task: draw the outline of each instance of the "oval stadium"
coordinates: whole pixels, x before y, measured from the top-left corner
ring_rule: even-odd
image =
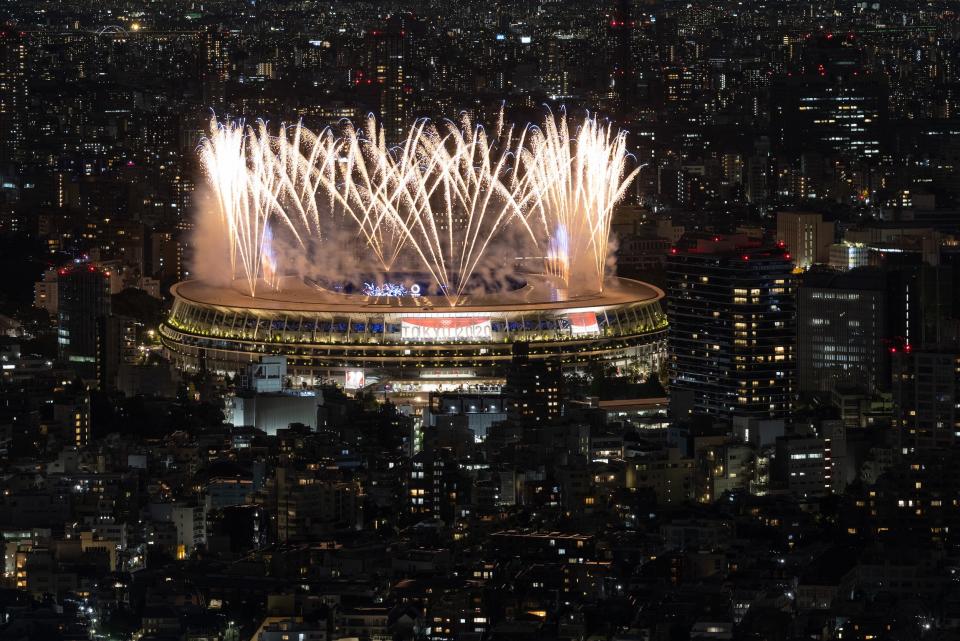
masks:
[[[659,367],[664,354],[667,321],[660,303],[664,292],[648,283],[622,278],[609,279],[602,292],[568,297],[544,276],[528,275],[505,290],[482,290],[453,306],[414,276],[400,275],[396,281],[356,286],[288,278],[272,289],[261,288],[253,298],[238,287],[212,285],[196,279],[173,285],[174,306],[161,331],[162,343],[175,362],[184,369],[236,374],[267,356],[284,356],[293,384],[331,382],[353,389],[378,382],[421,389],[440,389],[453,385],[498,384],[511,360],[514,343],[528,343],[530,359],[555,359],[569,372],[599,361],[615,367],[651,371]]]

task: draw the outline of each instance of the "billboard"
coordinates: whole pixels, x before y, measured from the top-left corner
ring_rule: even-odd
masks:
[[[365,385],[365,375],[363,370],[347,370],[345,373],[345,378],[344,389],[362,389]]]
[[[403,340],[420,341],[429,341],[486,340],[492,337],[491,323],[489,318],[483,317],[409,317],[401,319],[401,336]]]
[[[599,329],[596,314],[592,312],[571,312],[568,316],[572,335],[576,336],[578,335],[595,334],[599,333]]]

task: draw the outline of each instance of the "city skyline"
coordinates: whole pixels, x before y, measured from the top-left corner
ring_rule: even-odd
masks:
[[[960,637],[960,16],[956,3],[903,1],[439,0],[12,0],[0,8],[0,641],[947,641]]]

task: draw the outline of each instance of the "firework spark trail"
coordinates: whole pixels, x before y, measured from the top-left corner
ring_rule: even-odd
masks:
[[[571,136],[565,114],[546,118],[543,128],[531,127],[528,147],[521,152],[524,169],[530,176],[531,196],[531,216],[538,220],[543,234],[549,238],[545,260],[545,271],[563,281],[568,287],[594,289],[603,282],[613,210],[640,169],[636,168],[624,178],[627,154],[625,132],[614,133],[610,125],[602,126],[595,117],[586,118],[575,136]],[[586,274],[586,282],[579,281]]]
[[[415,189],[409,192],[408,207],[391,210],[395,224],[406,234],[408,241],[451,303],[459,302],[469,288],[471,277],[484,258],[493,239],[512,222],[517,222],[532,240],[534,234],[522,214],[518,201],[521,195],[520,181],[503,179],[513,169],[507,164],[511,154],[501,153],[482,127],[475,126],[465,117],[459,127],[449,122],[443,133],[430,126],[419,131],[419,161],[411,173]],[[406,210],[412,213],[405,220],[400,213]],[[504,147],[508,149],[511,136],[507,136]]]
[[[241,122],[211,123],[211,135],[201,143],[200,156],[218,205],[219,223],[229,237],[231,269],[234,277],[244,280],[251,295],[255,295],[258,281],[279,282],[273,244],[276,227],[284,227],[302,249],[306,239],[323,240],[329,226],[355,225],[354,231],[376,255],[385,272],[391,270],[402,253],[412,256],[428,272],[451,305],[461,302],[499,234],[512,225],[542,251],[545,272],[574,293],[602,290],[612,212],[640,168],[624,176],[627,155],[625,135],[589,116],[572,136],[565,115],[548,115],[542,127],[528,126],[516,134],[500,115],[492,136],[464,115],[459,123],[447,122],[441,128],[424,119],[413,124],[401,146],[389,148],[383,130],[371,116],[363,131],[343,122],[339,138],[329,128],[316,135],[300,125],[282,126],[277,136],[271,136],[263,122],[252,128]]]
[[[269,251],[269,225],[272,218],[289,229],[294,239],[302,244],[301,230],[287,215],[291,198],[284,197],[290,186],[289,177],[277,170],[281,163],[273,146],[273,139],[268,135],[266,123],[260,121],[256,128],[247,126],[242,121],[219,124],[214,119],[211,123],[212,134],[201,143],[200,154],[201,161],[216,198],[218,219],[228,235],[230,264],[233,275],[244,278],[251,295],[255,294],[258,279],[262,268],[264,251]]]

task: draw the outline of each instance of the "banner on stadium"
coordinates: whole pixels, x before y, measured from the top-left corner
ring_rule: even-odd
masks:
[[[405,340],[421,341],[476,340],[488,339],[492,337],[491,323],[489,318],[475,317],[410,317],[401,319],[401,337]]]
[[[594,334],[599,333],[599,328],[596,314],[592,312],[573,312],[568,315],[572,335],[577,335]]]

